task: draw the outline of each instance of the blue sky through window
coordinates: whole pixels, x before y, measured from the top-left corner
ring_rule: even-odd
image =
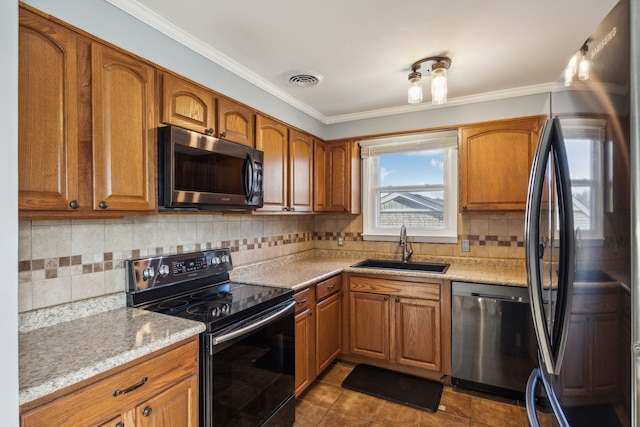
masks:
[[[441,185],[444,183],[444,174],[443,170],[444,162],[444,150],[427,150],[405,153],[388,154],[380,156],[380,186],[384,187],[391,186]]]

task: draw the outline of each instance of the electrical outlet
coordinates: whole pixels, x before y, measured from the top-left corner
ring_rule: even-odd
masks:
[[[462,252],[469,252],[470,250],[470,244],[469,240],[462,240]]]
[[[344,237],[342,236],[338,236],[338,246],[344,246]]]

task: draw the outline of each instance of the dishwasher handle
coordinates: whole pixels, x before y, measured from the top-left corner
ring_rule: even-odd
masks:
[[[496,295],[473,292],[472,291],[471,296],[477,298],[483,298],[496,300],[500,301],[511,302],[523,303],[527,302],[522,297],[518,296],[512,296]]]

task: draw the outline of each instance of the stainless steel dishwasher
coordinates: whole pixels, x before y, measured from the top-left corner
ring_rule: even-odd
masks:
[[[526,287],[519,287],[461,282],[452,282],[452,384],[523,399],[528,376],[537,365],[537,344],[530,311],[528,291]]]

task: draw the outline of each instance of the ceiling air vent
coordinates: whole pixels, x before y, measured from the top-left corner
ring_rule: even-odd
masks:
[[[297,87],[309,87],[317,85],[321,83],[323,79],[322,75],[318,73],[305,71],[294,71],[296,72],[291,72],[285,75],[285,79],[290,86]]]

